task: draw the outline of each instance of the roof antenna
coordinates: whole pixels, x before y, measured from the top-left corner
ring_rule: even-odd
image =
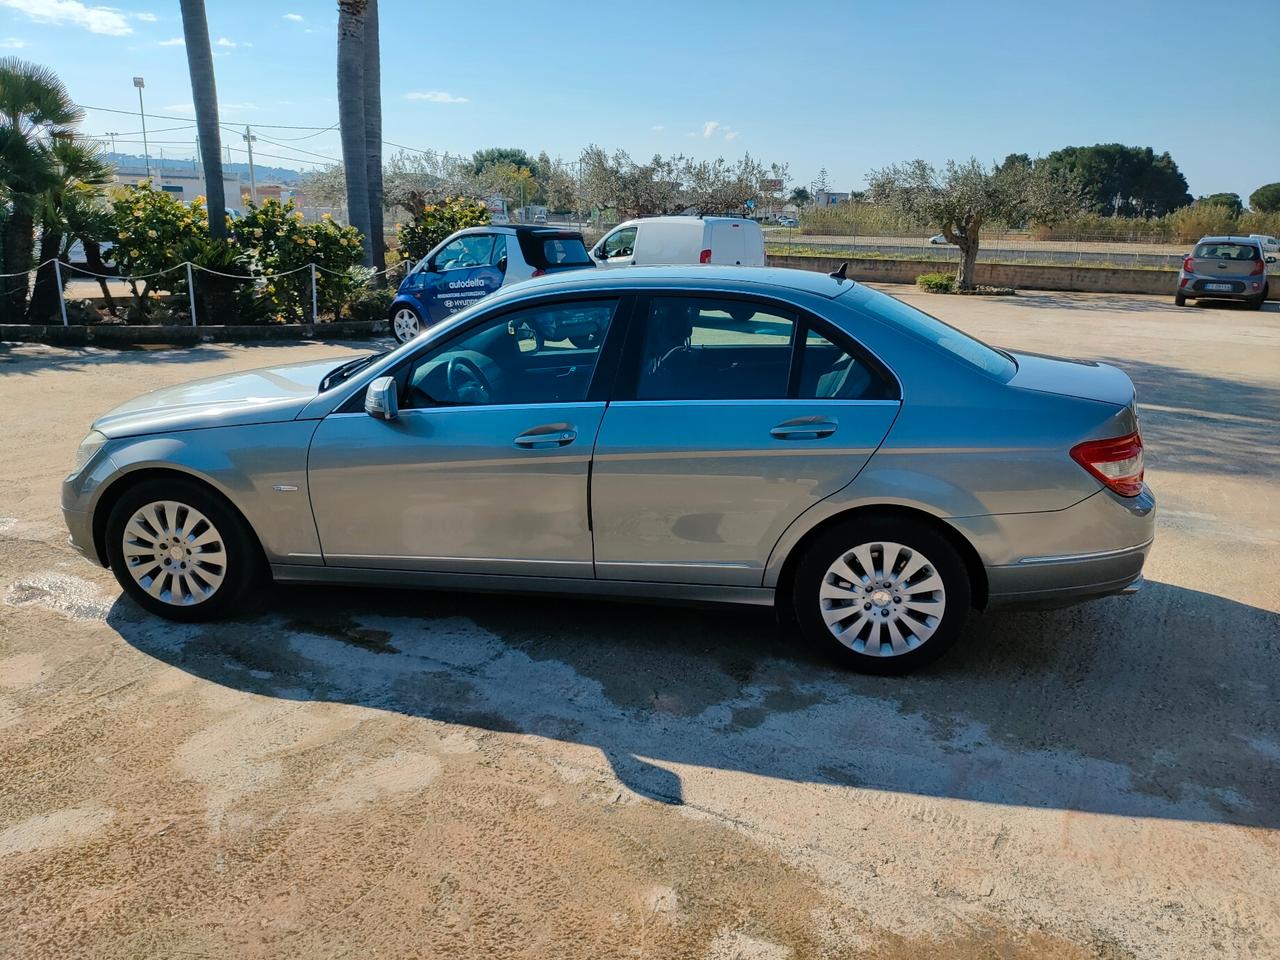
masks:
[[[842,282],[848,279],[846,275],[848,266],[848,261],[841,263],[840,267],[835,271],[830,273],[829,276],[837,280]]]

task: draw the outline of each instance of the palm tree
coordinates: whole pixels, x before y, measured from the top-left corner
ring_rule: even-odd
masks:
[[[372,266],[379,271],[385,270],[384,215],[384,198],[382,156],[382,128],[380,82],[380,47],[378,5],[377,0],[368,0],[364,26],[364,78],[365,144],[370,233],[372,241]],[[382,286],[386,277],[379,276],[377,286]]]
[[[40,262],[27,316],[27,323],[54,322],[58,317],[59,287],[52,260],[63,259],[70,243],[77,239],[90,242],[102,239],[102,231],[108,227],[100,213],[104,188],[111,181],[112,168],[103,158],[97,145],[72,137],[58,137],[52,142],[50,153],[54,164],[55,180],[42,196],[37,212],[40,223]]]
[[[48,68],[12,57],[0,58],[0,178],[7,188],[11,208],[5,221],[0,273],[21,273],[30,270],[33,262],[35,217],[43,195],[57,183],[58,175],[51,144],[56,138],[71,136],[74,125],[84,117],[56,74]],[[9,277],[0,282],[0,321],[19,322],[25,315],[28,297],[28,284],[21,277]]]
[[[374,261],[369,199],[365,72],[365,19],[371,0],[338,0],[337,84],[341,141],[346,185],[348,222],[363,235],[364,266],[371,266]]]
[[[205,182],[205,192],[209,214],[209,231],[214,240],[227,237],[224,185],[216,87],[204,0],[180,0],[187,56],[197,123],[200,156]]]

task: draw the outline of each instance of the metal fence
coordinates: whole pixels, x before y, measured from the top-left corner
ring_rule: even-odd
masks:
[[[54,259],[42,262],[24,273],[0,274],[0,304],[7,302],[9,295],[25,288],[29,297],[34,289],[34,279],[42,268],[52,265],[55,283],[58,289],[58,318],[63,326],[70,326],[67,305],[69,300],[103,300],[103,287],[123,300],[134,300],[140,295],[136,284],[147,283],[146,295],[166,295],[171,301],[175,295],[185,292],[190,325],[198,327],[200,320],[197,304],[201,299],[198,283],[201,276],[216,278],[219,288],[225,291],[228,282],[252,285],[259,293],[278,280],[305,273],[309,282],[309,314],[311,323],[320,322],[320,274],[342,275],[343,271],[335,271],[313,262],[279,274],[229,274],[186,261],[149,274],[129,276],[98,273],[76,265]],[[391,277],[406,273],[413,264],[402,260],[382,271],[369,271],[369,280],[381,276]],[[45,326],[54,321],[54,316],[46,319],[6,318],[0,315],[0,324]],[[68,286],[78,279],[94,283],[93,292],[82,296],[68,295]],[[176,278],[166,287],[163,278]],[[153,287],[150,281],[161,281]]]

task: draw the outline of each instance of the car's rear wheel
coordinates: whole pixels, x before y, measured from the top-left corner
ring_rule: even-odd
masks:
[[[113,508],[107,523],[107,549],[111,569],[126,593],[148,611],[173,620],[194,621],[214,619],[228,612],[258,575],[260,565],[258,548],[244,521],[221,498],[191,480],[148,480],[125,493]]]
[[[804,635],[849,667],[866,673],[901,674],[917,668],[941,656],[958,638],[970,607],[970,585],[964,562],[948,539],[925,523],[908,518],[874,517],[841,524],[821,534],[808,546],[796,570],[792,593],[795,614]]]
[[[417,336],[423,328],[422,321],[419,313],[412,307],[405,305],[400,305],[393,309],[391,319],[392,331],[397,341],[403,344]]]
[[[1266,292],[1265,290],[1255,297],[1251,298],[1247,301],[1248,308],[1252,310],[1262,310],[1266,297]]]
[[[1180,307],[1185,306],[1186,302],[1186,297],[1181,293],[1176,293],[1174,299],[1175,305]]]

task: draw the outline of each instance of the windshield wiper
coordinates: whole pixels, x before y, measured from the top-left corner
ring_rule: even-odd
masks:
[[[332,370],[320,381],[319,388],[320,392],[324,392],[333,387],[340,384],[360,370],[385,355],[385,351],[356,358],[339,365]]]

